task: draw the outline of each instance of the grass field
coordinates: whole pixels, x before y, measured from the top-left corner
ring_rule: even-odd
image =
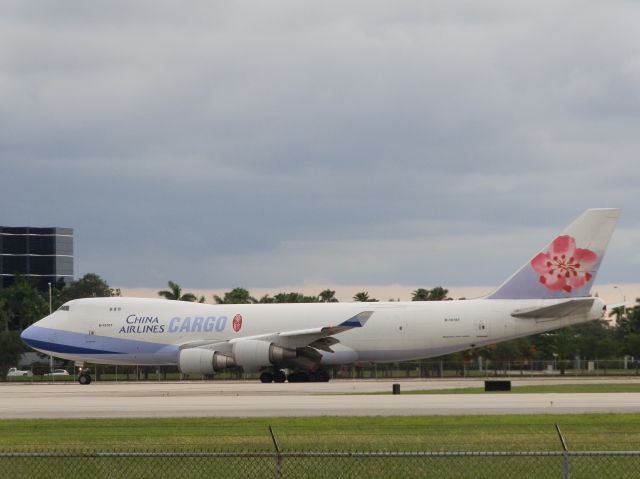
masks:
[[[385,417],[257,418],[38,420],[0,420],[0,452],[54,451],[64,453],[53,457],[13,456],[4,454],[0,459],[0,476],[15,478],[112,478],[122,477],[178,479],[182,477],[257,478],[268,477],[345,478],[519,478],[562,477],[567,464],[562,455],[486,456],[473,454],[438,456],[285,456],[277,457],[269,431],[271,425],[282,452],[351,452],[364,451],[431,452],[474,451],[519,452],[538,451],[557,452],[562,450],[554,424],[559,424],[571,451],[628,451],[640,449],[640,414],[597,414],[593,415],[515,416]],[[605,478],[636,477],[640,466],[640,457],[591,457],[571,457],[571,478]],[[187,454],[181,456],[127,457],[99,454],[106,452],[140,452],[167,451]],[[223,457],[200,457],[193,454],[199,452],[260,452],[268,454],[257,457],[237,454]]]
[[[559,424],[571,451],[598,450],[640,450],[640,414],[596,414],[590,415],[473,416],[420,417],[332,417],[310,418],[217,418],[38,420],[0,420],[0,451],[67,450],[204,450],[227,451],[274,451],[269,429],[271,425],[282,451],[559,451],[561,447],[554,425]]]

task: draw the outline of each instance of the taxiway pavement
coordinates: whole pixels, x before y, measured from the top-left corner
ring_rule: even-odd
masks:
[[[482,380],[346,380],[327,383],[262,384],[255,382],[216,381],[212,382],[161,382],[93,383],[85,387],[74,383],[56,384],[30,383],[0,385],[0,419],[19,418],[88,418],[119,417],[196,417],[219,416],[229,417],[300,416],[444,415],[539,414],[640,412],[640,393],[580,393],[508,394],[366,395],[361,393],[390,392],[394,383],[401,384],[401,391],[469,387],[482,387]],[[553,380],[511,380],[514,385],[558,382]],[[609,379],[596,382],[622,383],[638,382],[638,380]],[[562,383],[585,383],[583,379],[562,379]]]

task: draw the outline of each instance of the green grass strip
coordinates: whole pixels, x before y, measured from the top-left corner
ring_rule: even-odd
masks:
[[[0,420],[0,451],[67,451],[90,450],[129,451],[272,451],[273,447],[268,428],[272,426],[282,451],[557,451],[561,448],[554,425],[559,423],[571,450],[638,450],[640,446],[640,414],[590,414],[580,415],[456,416],[254,418],[97,419],[23,420]]]

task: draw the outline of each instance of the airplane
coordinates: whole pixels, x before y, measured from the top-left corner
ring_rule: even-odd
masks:
[[[215,305],[158,299],[115,297],[76,299],[63,304],[59,309],[25,329],[20,336],[27,345],[45,354],[79,362],[119,365],[177,365],[182,374],[209,376],[229,368],[242,368],[246,373],[259,372],[262,383],[329,381],[329,367],[360,362],[392,362],[430,358],[603,318],[606,306],[602,299],[589,294],[620,213],[617,208],[587,210],[492,293],[480,299],[421,302],[266,304],[233,304]],[[77,380],[82,384],[91,384],[90,372],[82,371]]]

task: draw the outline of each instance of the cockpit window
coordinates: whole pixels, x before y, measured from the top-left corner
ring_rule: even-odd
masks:
[[[63,305],[58,308],[58,311],[68,311],[70,310],[70,306],[68,305]]]

